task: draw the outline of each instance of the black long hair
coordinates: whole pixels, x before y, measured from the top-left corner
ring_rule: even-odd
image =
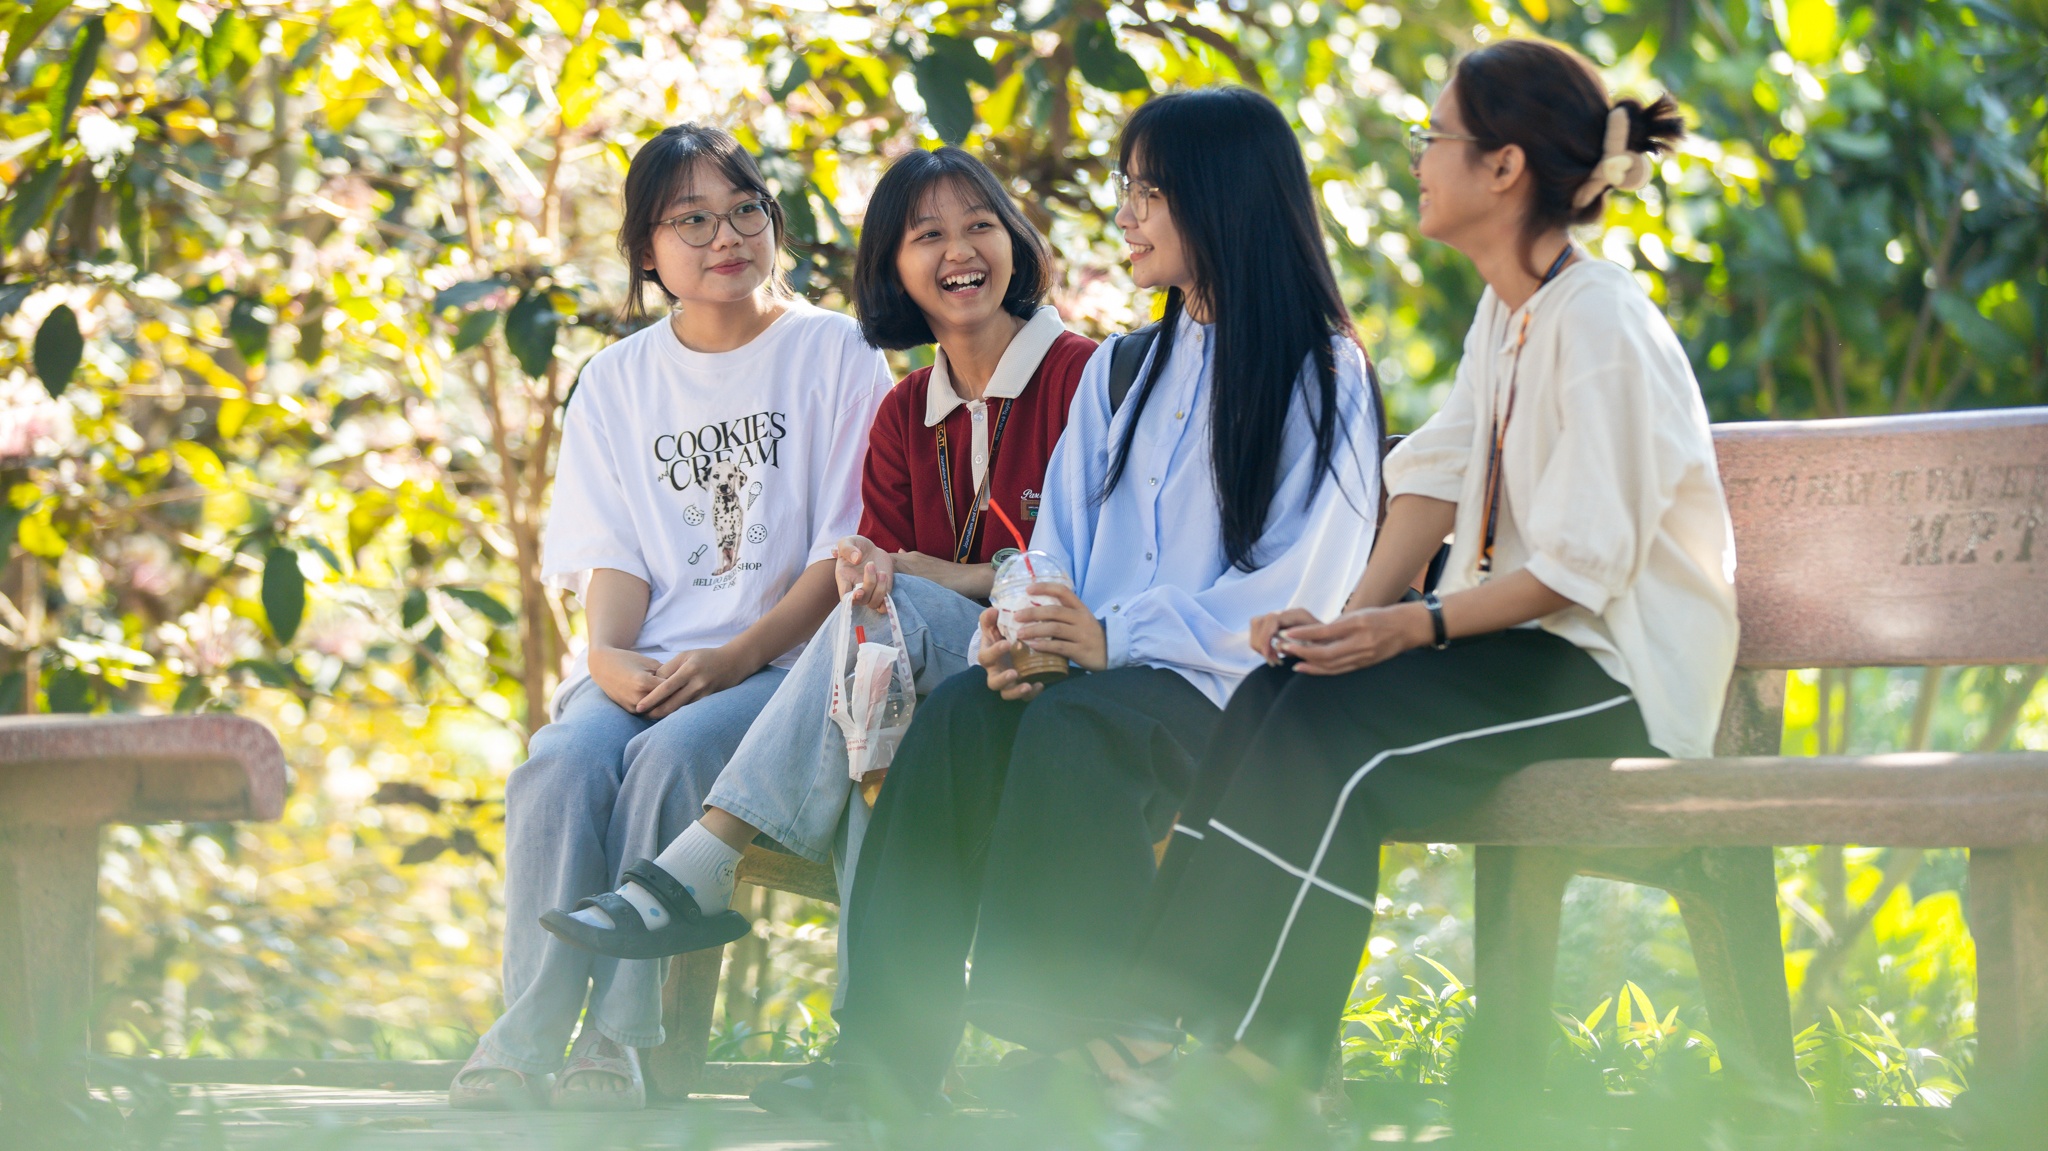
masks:
[[[901,350],[934,342],[928,320],[903,287],[896,269],[897,256],[913,216],[923,207],[926,197],[942,183],[953,183],[967,203],[993,211],[1009,235],[1012,246],[1012,274],[1001,304],[1011,315],[1027,321],[1035,315],[1052,285],[1052,258],[1046,241],[1024,216],[994,174],[973,154],[951,145],[909,152],[894,162],[879,181],[870,200],[855,257],[852,294],[865,339],[875,348]]]
[[[1211,458],[1226,557],[1235,568],[1250,571],[1259,566],[1256,554],[1277,488],[1287,420],[1297,392],[1307,401],[1314,426],[1315,472],[1310,499],[1329,473],[1341,429],[1332,337],[1357,338],[1328,263],[1321,223],[1302,150],[1282,112],[1270,99],[1244,88],[1224,87],[1168,94],[1151,100],[1134,113],[1121,135],[1119,164],[1126,176],[1156,184],[1167,202],[1204,309],[1214,321]],[[1171,289],[1150,369],[1134,389],[1131,414],[1109,469],[1102,496],[1114,490],[1124,475],[1140,415],[1173,350],[1175,329],[1188,301]],[[1375,413],[1380,407],[1376,383],[1368,372]]]

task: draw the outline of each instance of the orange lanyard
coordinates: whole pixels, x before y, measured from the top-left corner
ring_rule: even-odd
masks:
[[[1534,310],[1526,305],[1513,346],[1513,356],[1507,400],[1504,410],[1494,416],[1486,482],[1487,498],[1485,509],[1483,539],[1478,562],[1478,572],[1491,574],[1498,523],[1502,482],[1502,461],[1505,437],[1511,421],[1518,390],[1519,364]],[[1549,284],[1562,270],[1573,249],[1568,243],[1542,278],[1538,291]]]

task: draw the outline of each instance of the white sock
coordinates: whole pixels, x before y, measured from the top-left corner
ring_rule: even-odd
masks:
[[[736,882],[736,869],[743,852],[729,846],[698,822],[692,824],[657,856],[654,862],[689,891],[703,914],[712,915],[729,909]]]
[[[698,823],[694,823],[657,856],[654,862],[686,888],[705,916],[728,910],[736,882],[736,866],[742,854],[724,843]],[[626,881],[617,892],[638,911],[648,929],[658,929],[666,924],[670,915],[653,894],[636,882]],[[593,907],[574,912],[571,916],[604,930],[616,927],[611,917],[600,909]]]

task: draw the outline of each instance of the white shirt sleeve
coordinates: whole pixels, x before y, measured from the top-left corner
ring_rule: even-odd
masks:
[[[629,514],[629,502],[615,467],[616,456],[603,423],[604,407],[592,392],[593,382],[587,375],[565,414],[549,512],[543,535],[543,578],[550,584],[581,592],[589,572],[600,567],[619,570],[652,584],[650,570]]]
[[[1455,503],[1462,498],[1464,482],[1476,441],[1477,402],[1475,377],[1479,370],[1479,357],[1473,354],[1473,340],[1468,338],[1451,390],[1442,408],[1400,443],[1385,459],[1385,481],[1390,497],[1412,494]]]
[[[1256,615],[1298,605],[1325,619],[1335,615],[1369,557],[1378,516],[1380,429],[1376,426],[1364,377],[1362,354],[1346,340],[1337,364],[1340,423],[1329,472],[1309,496],[1316,472],[1312,425],[1305,406],[1297,406],[1289,422],[1289,449],[1256,553],[1261,566],[1250,572],[1232,566],[1201,592],[1159,583],[1130,598],[1107,620],[1108,666],[1147,665],[1227,678],[1242,678],[1261,662],[1248,643],[1249,622]]]
[[[844,401],[835,421],[834,438],[817,481],[811,543],[804,567],[831,557],[837,541],[858,531],[861,509],[861,480],[871,432],[880,405],[894,384],[884,355],[854,335],[848,341],[843,370]]]
[[[1047,465],[1040,513],[1031,530],[1030,548],[1050,554],[1065,568],[1077,588],[1085,583],[1086,566],[1093,549],[1096,520],[1095,496],[1104,482],[1115,441],[1108,395],[1108,375],[1114,339],[1105,340],[1088,360],[1070,405],[1069,416]]]
[[[1650,333],[1614,323],[1566,319],[1570,330],[1601,337],[1569,340],[1561,348],[1557,368],[1560,432],[1526,508],[1517,507],[1520,529],[1531,555],[1526,568],[1548,587],[1597,614],[1635,581],[1657,526],[1671,505],[1691,454],[1682,445],[1664,443],[1668,429],[1686,424],[1662,416],[1657,409],[1670,389],[1650,385],[1648,378],[1660,370]]]

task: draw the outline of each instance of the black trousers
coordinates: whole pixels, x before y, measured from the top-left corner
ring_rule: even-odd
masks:
[[[1344,676],[1322,677],[1269,668],[1255,673],[1233,694],[1177,827],[1137,950],[1127,999],[1134,1023],[1176,1017],[1187,1031],[1209,1041],[1234,1041],[1311,1082],[1318,1081],[1372,924],[1382,838],[1392,830],[1426,825],[1475,804],[1501,779],[1528,764],[1550,758],[1655,755],[1629,690],[1606,675],[1593,659],[1563,639],[1535,629],[1515,629],[1459,643],[1446,650],[1422,649]]]
[[[1006,702],[989,690],[979,667],[950,679],[924,700],[892,764],[864,841],[846,923],[849,979],[837,1017],[841,1030],[834,1061],[882,1070],[912,1097],[938,1089],[967,1019],[1000,1038],[1048,1051],[1072,1046],[1121,1016],[1113,1000],[1156,874],[1154,845],[1172,826],[1221,711],[1171,670],[1132,667],[1060,680],[1029,703]],[[971,985],[964,975],[970,948],[974,951]]]

